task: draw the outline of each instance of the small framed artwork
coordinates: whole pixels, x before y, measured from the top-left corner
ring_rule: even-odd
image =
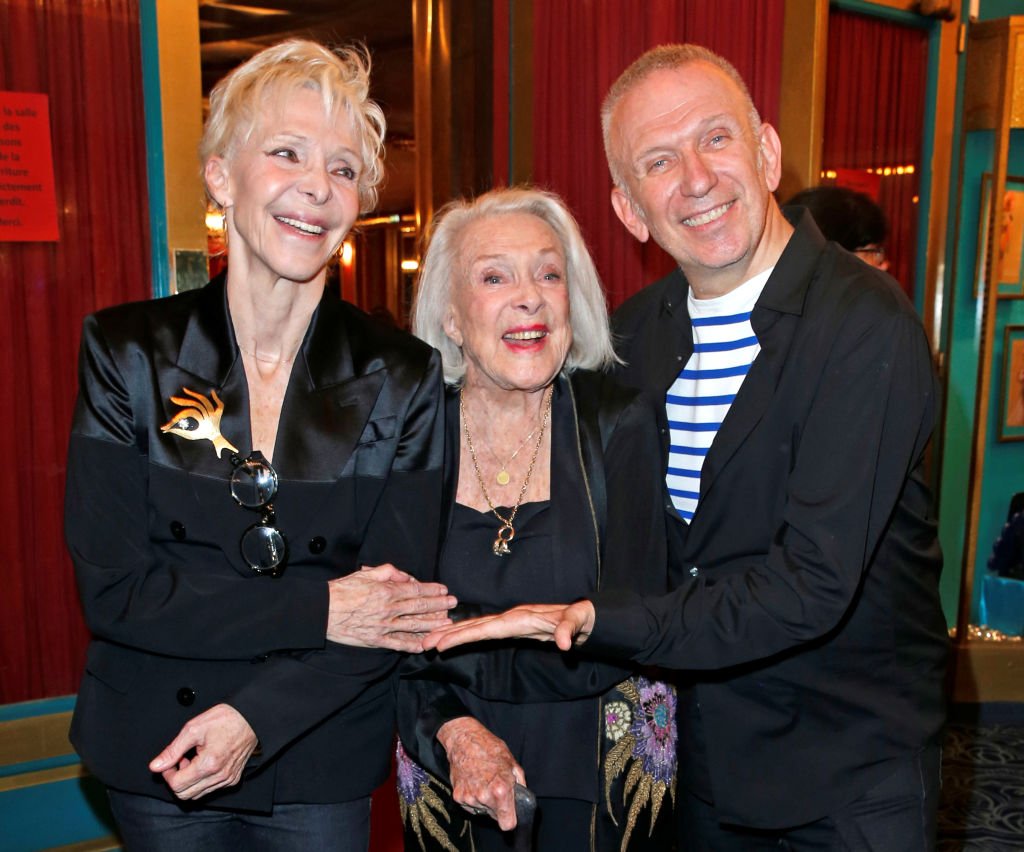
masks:
[[[178,293],[199,288],[205,285],[209,279],[206,253],[202,251],[186,250],[175,250],[173,271],[175,287],[174,292]]]
[[[1002,380],[1002,400],[999,437],[999,441],[1024,441],[1024,325],[1007,325],[1005,329],[1004,346],[1004,362]]]
[[[1001,203],[1001,215],[998,235],[997,292],[999,298],[1024,298],[1024,222],[1024,177],[1007,176],[1005,190]],[[984,285],[991,248],[990,220],[989,216],[993,183],[993,173],[984,173],[982,184],[975,286],[975,296],[979,295]]]

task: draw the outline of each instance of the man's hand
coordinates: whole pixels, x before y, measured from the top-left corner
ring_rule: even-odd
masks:
[[[330,641],[356,647],[381,648],[412,653],[422,652],[422,636],[432,630],[451,623],[446,612],[458,603],[455,597],[448,595],[446,586],[435,583],[422,583],[391,565],[386,564],[374,567],[364,567],[359,571],[328,582],[330,598],[326,637]]]
[[[517,606],[502,613],[468,619],[436,629],[423,639],[423,649],[443,651],[464,644],[486,640],[517,638],[524,638],[542,641],[554,641],[561,650],[567,651],[575,644],[583,644],[593,630],[596,614],[592,603],[586,599],[569,605],[555,604],[530,604]]]
[[[493,734],[473,717],[461,717],[445,723],[438,731],[437,738],[446,751],[449,762],[454,800],[471,813],[478,814],[484,811],[494,819],[503,831],[513,830],[517,822],[515,808],[514,787],[516,783],[526,786],[525,774],[522,768],[515,760],[504,741]]]
[[[247,761],[258,744],[255,733],[243,716],[228,704],[218,704],[188,722],[170,744],[149,765],[150,770],[161,774],[175,796],[187,800],[197,799],[215,790],[237,784]],[[194,749],[194,757],[185,756]]]

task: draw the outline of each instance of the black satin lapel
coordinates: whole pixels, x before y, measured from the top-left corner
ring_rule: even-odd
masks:
[[[644,382],[642,387],[655,387],[669,389],[693,353],[693,341],[691,324],[685,296],[680,304],[674,304],[671,310],[672,314],[671,320],[652,324],[650,340],[646,343],[652,356],[644,360],[658,372],[653,383]],[[663,305],[662,310],[668,313],[668,309]]]
[[[201,290],[188,320],[175,361],[180,368],[208,380],[214,386],[218,386],[224,382],[237,357],[237,351],[233,328],[228,311],[225,276],[221,275]]]
[[[443,469],[443,485],[442,498],[444,502],[441,515],[442,547],[450,531],[460,472],[460,441],[462,425],[459,404],[459,390],[451,385],[445,387],[445,441]]]
[[[150,452],[153,457],[194,473],[216,476],[228,468],[230,449],[224,448],[219,455],[212,442],[205,439],[191,441],[177,434],[161,432],[159,427],[170,422],[186,405],[173,402],[172,397],[198,402],[185,389],[203,397],[207,405],[218,408],[214,393],[222,403],[220,433],[224,439],[244,454],[249,451],[250,433],[248,392],[241,364],[238,360],[233,331],[228,313],[224,280],[223,275],[202,289],[193,304],[180,339],[169,326],[164,340],[158,332],[155,342],[154,363],[157,367],[153,438],[159,442],[160,452]]]
[[[586,577],[586,592],[596,591],[598,554],[592,502],[587,492],[581,460],[571,395],[568,390],[567,379],[560,377],[555,384],[555,396],[552,407],[551,494],[553,571],[577,584]]]
[[[243,367],[237,356],[223,282],[220,278],[205,287],[193,305],[179,343],[169,334],[166,342],[158,340],[154,363],[160,366],[155,379],[150,454],[151,461],[185,471],[193,497],[201,509],[201,518],[220,519],[241,511],[232,503],[227,483],[231,467],[232,447],[245,456],[251,451],[251,432],[248,389]],[[203,405],[185,390],[202,396],[207,404],[215,409],[221,404],[220,434],[231,447],[223,446],[219,455],[214,443],[207,439],[189,440],[178,434],[161,431],[186,405],[172,401],[172,397]],[[244,577],[251,573],[238,553],[236,536],[228,536],[222,549],[226,557]],[[239,513],[237,523],[244,526],[252,521]]]
[[[255,516],[251,518],[231,500],[228,482],[231,469],[232,449],[224,448],[219,456],[210,440],[189,441],[173,433],[163,433],[157,430],[155,434],[163,449],[177,458],[170,464],[185,471],[193,497],[201,509],[200,516],[213,524],[222,524],[227,512],[231,524],[244,528],[255,521]],[[211,399],[214,391],[223,404],[221,433],[243,457],[251,451],[251,439],[247,385],[241,364],[239,360],[229,372],[223,385],[211,388],[211,382],[181,370],[168,371],[160,380],[167,423],[182,406],[170,401],[170,394],[180,398],[190,398],[182,392],[184,386]],[[237,544],[240,535],[216,536],[210,535],[219,541],[224,556],[242,576],[250,577],[251,571],[242,559]]]
[[[353,362],[353,347],[368,348],[359,336],[361,325],[348,322],[347,306],[326,291],[312,318],[282,405],[273,463],[281,475],[289,479],[320,481],[334,481],[340,476],[362,434],[387,374],[385,365],[374,360],[356,366]]]
[[[310,386],[308,378],[293,374],[282,408],[274,456],[274,466],[282,477],[289,479],[320,481],[333,481],[340,477],[367,425],[368,420],[387,376],[386,370],[382,368],[370,374],[355,377],[333,387],[317,389]]]
[[[360,476],[387,477],[389,470],[353,470],[349,465],[358,443],[372,440],[374,431],[369,419],[387,376],[385,368],[326,389],[313,389],[306,380],[294,374],[283,404],[275,448],[273,463],[282,479],[282,496],[277,505],[279,522],[292,547],[299,547],[323,528],[325,515],[336,513],[344,501],[333,499],[334,490],[352,486],[352,481]],[[339,521],[335,516],[328,523],[328,528]],[[304,488],[291,487],[296,482],[304,483]],[[290,488],[286,499],[283,493],[284,488]]]
[[[682,296],[670,308],[664,304],[661,309],[666,316],[665,320],[654,324],[652,338],[649,342],[650,352],[644,361],[657,371],[656,381],[649,383],[645,380],[636,386],[648,388],[662,388],[667,392],[690,359],[694,348],[691,322],[689,317],[685,285]],[[671,435],[668,425],[663,395],[659,400],[657,414],[660,431],[663,463],[667,465],[669,456]]]
[[[715,479],[763,416],[775,392],[796,326],[797,316],[773,313],[771,318],[758,332],[761,348],[712,444],[702,468],[701,487],[701,501],[705,498]]]

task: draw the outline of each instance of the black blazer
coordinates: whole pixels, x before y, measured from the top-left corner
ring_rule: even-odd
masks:
[[[251,450],[247,385],[228,312],[222,278],[196,292],[103,310],[85,321],[80,358],[80,387],[70,443],[66,500],[66,532],[88,625],[94,635],[72,725],[72,741],[90,770],[109,786],[168,799],[172,794],[146,766],[189,718],[222,701],[240,710],[259,736],[260,750],[239,787],[208,796],[211,805],[267,810],[275,802],[336,802],[367,795],[386,776],[393,723],[391,673],[398,655],[325,643],[328,579],[388,560],[421,578],[432,579],[438,537],[443,441],[440,365],[436,352],[407,335],[378,325],[352,306],[326,294],[314,315],[291,374],[281,413],[273,464],[281,479],[274,508],[291,553],[282,577],[256,576],[241,559],[238,540],[259,514],[238,507],[229,495],[230,450],[218,455],[210,440],[193,441],[159,430],[181,407],[170,400],[187,389],[224,402],[221,432],[244,456]]]
[[[921,474],[924,449],[933,428],[937,391],[926,338],[914,310],[893,281],[822,238],[809,215],[803,215],[754,308],[751,321],[762,348],[708,453],[702,472],[699,506],[689,526],[681,521],[666,498],[670,556],[679,588],[665,598],[597,594],[597,624],[587,648],[693,671],[691,713],[681,712],[681,724],[704,731],[708,784],[721,820],[768,829],[810,822],[851,800],[889,773],[892,759],[911,754],[936,737],[945,717],[942,688],[948,638],[937,592],[941,561],[931,500]],[[693,352],[685,280],[677,271],[629,300],[615,316],[626,382],[663,395]],[[701,741],[700,730],[681,730],[681,743]],[[666,450],[667,426],[663,404],[658,413]],[[700,790],[698,771],[687,782]]]

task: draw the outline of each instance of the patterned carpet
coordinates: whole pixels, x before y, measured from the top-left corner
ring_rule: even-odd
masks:
[[[1024,848],[1024,705],[986,705],[981,715],[955,707],[947,730],[943,753],[943,787],[940,805],[938,852],[1021,852]]]

